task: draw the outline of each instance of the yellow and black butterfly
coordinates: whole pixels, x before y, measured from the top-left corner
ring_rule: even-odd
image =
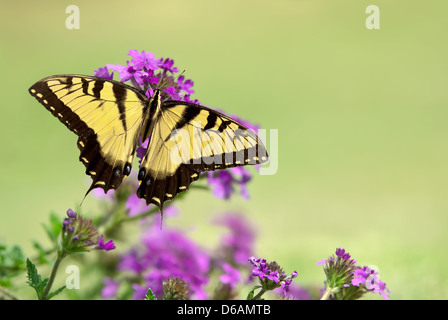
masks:
[[[147,204],[154,203],[162,211],[164,202],[173,199],[179,193],[188,189],[191,182],[197,180],[202,172],[206,171],[266,162],[268,158],[265,146],[254,133],[242,124],[221,113],[200,105],[187,102],[174,100],[162,101],[160,90],[155,90],[153,96],[149,99],[137,89],[128,85],[115,81],[92,76],[76,75],[55,75],[40,80],[29,88],[29,92],[57,118],[79,137],[77,144],[81,152],[79,159],[86,166],[86,174],[91,176],[93,181],[86,195],[94,188],[102,188],[106,192],[111,189],[117,189],[124,178],[130,174],[137,146],[140,138],[144,141],[149,137],[149,144],[145,155],[142,159],[138,176],[140,186],[137,191],[138,197],[145,199]]]

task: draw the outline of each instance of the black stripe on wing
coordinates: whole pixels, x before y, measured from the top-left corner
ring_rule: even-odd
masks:
[[[127,130],[125,107],[124,103],[126,99],[126,95],[127,93],[126,88],[121,85],[113,84],[113,91],[116,101],[117,106],[119,110],[120,117],[125,133]]]

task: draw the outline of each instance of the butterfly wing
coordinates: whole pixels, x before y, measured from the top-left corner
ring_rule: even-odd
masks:
[[[87,193],[95,188],[102,188],[106,192],[110,189],[116,189],[130,172],[139,134],[146,114],[148,99],[135,89],[122,83],[92,76],[70,75],[57,75],[42,79],[29,88],[29,92],[50,112],[79,137],[77,144],[81,152],[79,159],[86,166],[86,174],[90,175],[93,181]]]
[[[168,101],[163,103],[159,116],[155,122],[147,152],[142,161],[139,174],[140,186],[137,192],[138,197],[146,199],[147,203],[156,204],[161,210],[165,201],[173,199],[179,193],[185,191],[189,188],[190,183],[198,179],[201,172],[251,164],[259,164],[267,161],[268,157],[266,149],[255,133],[250,130],[240,123],[223,114],[203,106],[179,101]]]

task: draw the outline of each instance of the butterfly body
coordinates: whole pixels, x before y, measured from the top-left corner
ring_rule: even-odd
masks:
[[[266,149],[256,135],[240,123],[223,114],[203,106],[187,102],[174,100],[162,101],[160,90],[156,89],[149,99],[141,92],[135,88],[119,82],[91,76],[77,75],[57,75],[42,79],[29,88],[29,93],[66,126],[78,136],[79,160],[86,166],[86,174],[92,178],[92,183],[87,193],[96,188],[101,188],[106,192],[111,189],[117,189],[125,178],[130,174],[139,140],[145,141],[149,139],[147,151],[141,162],[138,177],[140,184],[137,195],[146,200],[147,204],[153,203],[162,209],[165,201],[172,200],[179,193],[187,190],[192,182],[198,179],[200,174],[205,171],[223,169],[236,166],[266,162],[268,158]]]

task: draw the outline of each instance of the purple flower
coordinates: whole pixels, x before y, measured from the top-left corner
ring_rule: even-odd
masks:
[[[155,70],[159,69],[159,65],[162,63],[163,59],[155,59],[154,53],[142,51],[141,53],[136,50],[130,50],[128,54],[132,57],[131,61],[126,61],[126,66],[120,65],[107,64],[106,67],[111,70],[119,72],[119,76],[122,82],[131,81],[133,85],[140,89],[144,88],[144,92],[149,90],[151,84],[157,84],[160,80],[159,76],[155,74]],[[100,72],[104,72],[104,70]]]
[[[223,255],[222,259],[231,262],[235,264],[244,266],[247,262],[247,258],[253,254],[255,238],[255,231],[244,216],[236,213],[227,212],[214,219],[213,223],[227,227],[230,231],[228,233],[223,235],[220,240],[221,246],[217,251]]]
[[[247,184],[251,179],[252,178],[250,172],[244,167],[234,167],[230,169],[234,178],[234,181],[239,184],[240,188],[241,195],[245,200],[249,199],[249,194],[247,188]]]
[[[305,300],[312,300],[311,294],[304,288],[300,286],[295,283],[291,283],[292,280],[289,280],[289,283],[286,290],[283,286],[276,289],[274,289],[274,292],[284,299]]]
[[[136,154],[139,159],[139,163],[141,164],[141,162],[146,153],[146,151],[148,147],[149,142],[149,138],[147,139],[145,140],[147,141],[142,142],[141,137],[139,137],[139,144],[137,148]]]
[[[100,67],[100,68],[94,71],[94,76],[104,78],[110,80],[114,79],[113,78],[113,72],[111,73],[109,73],[108,69],[105,65],[104,67]]]
[[[120,284],[112,279],[105,277],[107,278],[103,278],[103,282],[104,286],[101,292],[102,297],[106,299],[116,297]]]
[[[232,288],[235,288],[236,284],[241,280],[241,274],[239,270],[228,263],[224,263],[222,266],[223,271],[224,269],[224,274],[221,275],[219,279],[222,283],[227,284]]]
[[[186,94],[188,95],[184,95],[183,100],[183,101],[195,104],[200,104],[198,99],[191,100],[193,99],[190,98],[190,94]]]
[[[362,283],[365,283],[367,279],[372,273],[373,272],[374,274],[374,270],[370,270],[368,267],[364,266],[364,267],[357,269],[353,272],[354,277],[352,280],[352,284],[356,286],[358,286]]]
[[[224,199],[229,199],[231,195],[232,195],[234,191],[233,182],[233,178],[230,172],[226,170],[220,170],[216,172],[208,171],[208,184],[213,186],[213,193],[217,198]]]
[[[254,265],[254,267],[252,271],[252,276],[258,277],[261,279],[263,279],[267,277],[266,274],[270,272],[268,266],[267,268],[266,260],[264,259],[262,260],[258,259],[254,261],[253,260],[248,260],[256,263],[254,263],[250,262]],[[261,264],[260,262],[261,260]]]
[[[375,285],[375,287],[373,291],[373,293],[380,293],[386,301],[387,299],[388,301],[390,294],[390,290],[387,288],[385,283],[378,279],[378,281]]]
[[[366,266],[360,267],[354,272],[354,277],[351,282],[353,286],[359,287],[364,285],[366,289],[375,293],[380,293],[386,301],[389,299],[390,290],[386,287],[385,283],[380,280],[378,272]]]
[[[97,245],[96,249],[98,249],[108,251],[112,250],[116,248],[115,245],[112,240],[108,241],[109,242],[104,242],[103,234],[97,238]]]
[[[154,94],[154,90],[150,87],[146,90],[145,94],[147,98],[151,98]],[[142,139],[140,138],[139,138],[140,140]]]
[[[113,189],[108,190],[107,194],[103,189],[99,188],[96,188],[92,190],[92,193],[95,198],[102,199],[112,202],[114,202],[116,201],[115,196],[115,190]]]
[[[146,264],[145,260],[142,256],[139,251],[134,248],[135,249],[132,249],[127,253],[122,256],[118,265],[118,270],[123,271],[129,271],[137,275],[141,274],[146,268]]]
[[[153,70],[148,70],[150,71],[136,71],[132,76],[130,79],[135,81],[138,85],[138,86],[143,87],[146,85],[156,83],[160,80],[159,79],[156,75],[155,77],[154,74]]]
[[[270,280],[275,282],[276,283],[280,282],[278,270],[274,270],[276,271],[269,271],[269,273],[270,274],[266,275],[266,278]]]
[[[134,76],[135,79],[137,83],[141,86],[142,86],[145,84],[151,84],[158,83],[159,81],[159,77],[155,75],[153,70],[148,70],[150,71],[138,71]]]
[[[212,191],[215,196],[220,199],[229,199],[235,191],[235,185],[239,185],[241,194],[244,198],[248,200],[249,196],[246,185],[251,180],[251,176],[249,172],[246,168],[242,167],[236,167],[225,170],[221,170],[214,172],[215,171],[208,172],[208,184],[214,187]]]
[[[321,259],[323,260],[318,260],[320,261],[316,262],[316,265],[322,265],[326,263],[328,261],[325,259]]]
[[[67,211],[67,215],[69,219],[73,219],[77,217],[77,213],[71,209],[69,208]]]
[[[137,71],[128,61],[126,66],[120,65],[107,64],[106,67],[111,70],[118,71],[121,82],[124,82],[129,80],[134,77]]]
[[[150,52],[148,52],[148,53],[143,50],[141,53],[136,50],[129,50],[128,55],[130,55],[132,58],[131,62],[134,66],[136,70],[142,70],[145,68],[148,70],[155,70],[159,69],[159,65],[161,64],[163,59],[162,58],[158,59],[155,59],[155,57],[154,53]]]
[[[132,298],[135,300],[140,300],[144,299],[148,291],[148,287],[133,283],[132,285],[132,289],[134,290]]]
[[[128,216],[135,216],[149,211],[154,206],[152,205],[148,206],[145,199],[139,198],[136,193],[131,193],[126,201],[126,202],[125,206],[128,211]]]
[[[348,260],[350,258],[350,254],[349,253],[345,253],[345,249],[337,248],[336,250],[336,254],[337,256],[343,258],[341,259]]]
[[[195,92],[195,91],[191,89],[193,87],[194,83],[192,80],[188,79],[184,81],[185,77],[186,76],[182,75],[178,77],[177,83],[179,87],[181,90],[186,92],[186,94],[191,94]]]
[[[181,100],[181,98],[180,96],[174,87],[171,86],[164,90],[163,91],[173,100]]]
[[[167,72],[176,73],[178,72],[178,68],[177,67],[173,67],[174,63],[174,60],[172,59],[167,58],[160,64],[160,68]]]
[[[208,274],[210,266],[210,259],[206,252],[186,237],[186,235],[178,230],[166,228],[162,230],[155,223],[144,235],[142,239],[142,246],[138,248],[134,248],[130,253],[122,257],[119,266],[121,270],[130,270],[138,274],[144,279],[145,283],[144,288],[151,288],[155,296],[159,299],[163,296],[163,281],[171,277],[181,277],[189,286],[192,294],[194,298],[199,299],[206,298],[205,286],[208,282]],[[143,289],[134,294],[134,298],[143,298],[146,293]]]

